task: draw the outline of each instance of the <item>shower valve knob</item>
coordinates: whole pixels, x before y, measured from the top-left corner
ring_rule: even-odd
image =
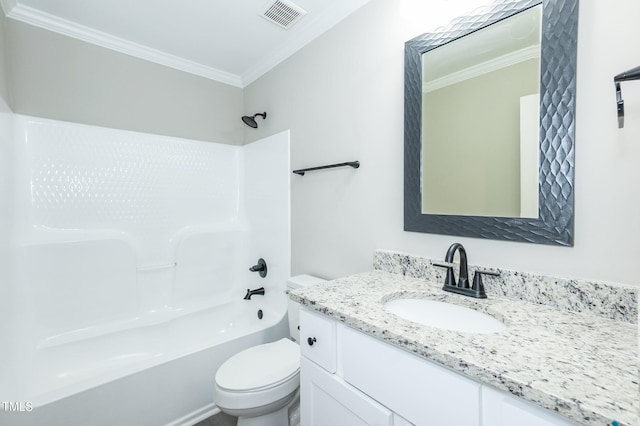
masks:
[[[264,259],[260,257],[257,264],[249,268],[249,271],[254,272],[258,272],[259,274],[262,278],[266,277],[267,273],[267,265]]]

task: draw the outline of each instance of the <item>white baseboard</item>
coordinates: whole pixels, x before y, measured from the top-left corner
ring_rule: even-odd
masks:
[[[180,418],[166,425],[167,426],[192,426],[205,419],[217,414],[221,412],[215,403],[211,403]]]

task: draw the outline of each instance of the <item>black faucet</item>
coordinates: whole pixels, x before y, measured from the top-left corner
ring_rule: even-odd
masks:
[[[445,257],[445,263],[433,263],[434,266],[443,267],[447,269],[443,290],[476,298],[487,298],[481,275],[483,274],[496,276],[500,274],[492,271],[478,270],[474,273],[473,286],[469,286],[467,257],[466,252],[461,243],[454,243],[449,248]],[[453,268],[453,262],[456,251],[460,252],[460,264],[458,281],[455,280]]]
[[[253,295],[263,295],[265,294],[265,290],[264,287],[260,287],[262,288],[255,289],[253,290],[247,289],[247,292],[243,299],[246,300],[250,300]]]
[[[455,252],[459,250],[460,256],[460,263],[458,284],[456,283],[453,274],[453,267],[447,267],[447,276],[445,280],[445,285],[454,286],[458,288],[469,288],[468,275],[468,268],[466,252],[461,243],[454,243],[449,248],[445,257],[445,262],[452,264],[455,256]]]
[[[264,259],[260,257],[257,264],[249,268],[249,271],[254,272],[259,272],[260,277],[264,278],[267,274],[267,265]]]

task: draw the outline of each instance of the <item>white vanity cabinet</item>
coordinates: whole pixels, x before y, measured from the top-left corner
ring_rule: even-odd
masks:
[[[509,426],[513,425],[524,426],[576,426],[578,424],[549,411],[536,406],[526,401],[485,385],[482,388],[482,424],[489,426]]]
[[[394,346],[338,323],[324,315],[302,308],[300,317],[301,377],[301,426],[377,425],[394,426],[450,425],[473,426],[570,426],[578,424],[504,392],[482,384]]]
[[[337,322],[302,309],[300,317],[300,345],[302,357],[300,375],[301,411],[301,425],[354,426],[362,425],[391,426],[393,413],[383,406],[344,381],[340,376],[335,374],[337,365]]]
[[[311,361],[302,356],[301,363],[301,425],[354,426],[362,425],[391,426],[393,413],[391,411],[348,384],[338,376],[327,372]]]
[[[350,328],[344,327],[341,334],[342,340],[342,375],[344,380],[386,406],[410,422],[417,425],[451,425],[480,426],[479,409],[481,385],[476,382],[430,362]]]

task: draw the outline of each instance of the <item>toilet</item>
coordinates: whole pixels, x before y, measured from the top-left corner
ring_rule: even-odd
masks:
[[[238,417],[238,426],[299,426],[299,377],[300,363],[299,334],[299,304],[288,300],[288,311],[290,338],[283,338],[275,342],[258,345],[239,352],[223,363],[215,375],[214,401],[223,412]],[[286,289],[291,290],[324,282],[325,280],[308,275],[300,275],[289,278]]]

